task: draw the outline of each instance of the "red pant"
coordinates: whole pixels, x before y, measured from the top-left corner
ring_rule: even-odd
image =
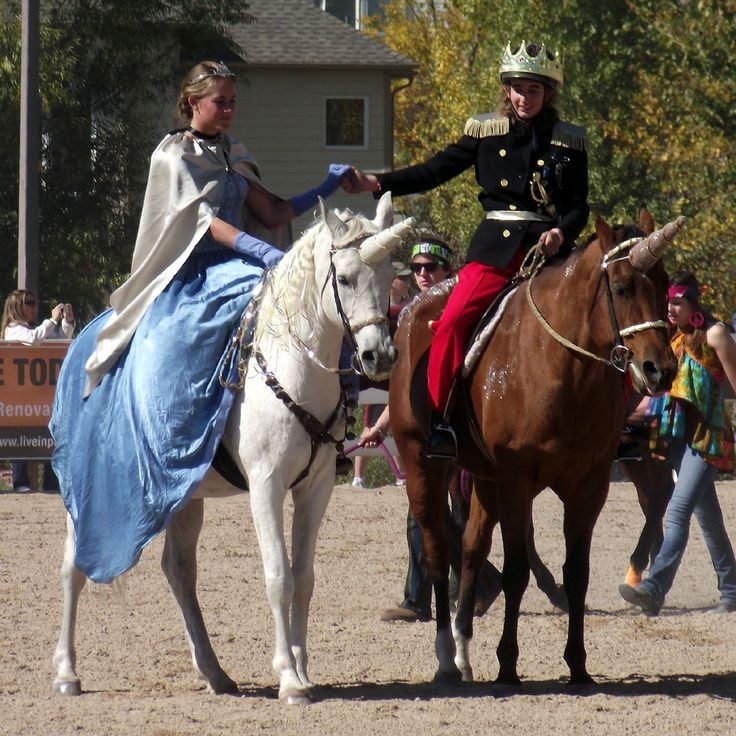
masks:
[[[472,261],[459,271],[458,282],[453,289],[441,317],[433,325],[434,336],[430,348],[428,370],[428,389],[432,411],[444,414],[455,376],[461,366],[470,335],[485,311],[510,278],[516,273],[524,258],[524,250],[519,250],[507,267],[503,269]]]

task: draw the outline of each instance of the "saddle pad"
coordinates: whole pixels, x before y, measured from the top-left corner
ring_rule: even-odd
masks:
[[[508,290],[496,307],[496,303],[492,304],[488,311],[481,321],[481,327],[477,330],[471,343],[466,353],[462,369],[462,377],[467,378],[475,367],[480,358],[503,314],[510,298],[514,295],[519,286],[519,284]],[[493,311],[487,323],[483,327],[483,323],[490,311]]]

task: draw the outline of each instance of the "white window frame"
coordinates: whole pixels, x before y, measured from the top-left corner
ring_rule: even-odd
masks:
[[[328,149],[333,150],[345,149],[343,150],[365,150],[369,148],[370,134],[369,125],[370,115],[369,106],[370,98],[366,95],[327,95],[324,97],[323,114],[324,147]],[[362,100],[364,105],[363,114],[363,143],[354,145],[344,144],[331,144],[327,142],[327,104],[329,100]]]
[[[363,26],[362,20],[366,15],[366,6],[367,4],[365,0],[354,0],[355,29],[361,30]],[[327,12],[327,0],[314,0],[316,6],[320,8],[323,11]]]

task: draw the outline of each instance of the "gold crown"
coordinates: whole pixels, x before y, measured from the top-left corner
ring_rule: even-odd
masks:
[[[535,79],[558,88],[563,87],[563,67],[559,52],[548,51],[543,44],[528,44],[523,40],[514,54],[511,49],[511,42],[507,43],[499,69],[502,82],[519,77]]]

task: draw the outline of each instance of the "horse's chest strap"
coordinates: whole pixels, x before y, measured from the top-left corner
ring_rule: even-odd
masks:
[[[307,465],[294,482],[291,487],[296,485],[307,476],[319,448],[323,444],[331,443],[335,445],[338,452],[342,452],[343,440],[337,440],[329,431],[338,418],[341,409],[345,406],[346,401],[345,394],[341,391],[337,404],[326,423],[320,422],[317,418],[294,401],[279,382],[275,375],[271,372],[261,351],[256,348],[253,353],[259,368],[262,372],[267,386],[272,390],[275,395],[297,419],[310,437],[311,445],[310,457]]]

